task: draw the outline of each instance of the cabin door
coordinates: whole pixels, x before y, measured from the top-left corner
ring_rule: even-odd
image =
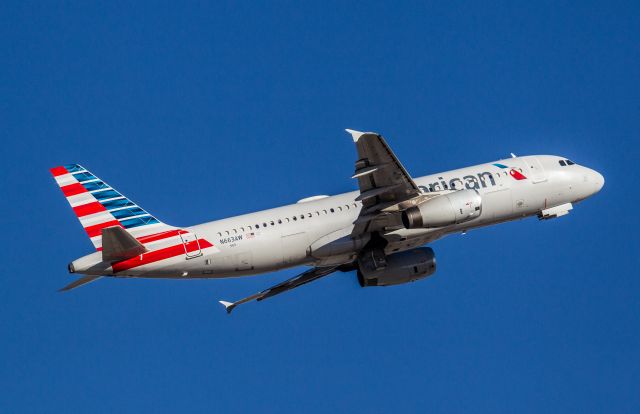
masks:
[[[543,182],[547,180],[547,175],[542,165],[539,160],[535,157],[528,157],[523,160],[527,165],[527,169],[529,170],[529,174],[533,184]]]

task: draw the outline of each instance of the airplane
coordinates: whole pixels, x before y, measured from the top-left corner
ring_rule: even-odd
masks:
[[[68,266],[69,273],[85,275],[60,290],[68,291],[103,277],[190,279],[235,277],[253,275],[299,266],[309,266],[308,270],[267,289],[234,302],[220,301],[228,313],[239,305],[255,300],[260,301],[337,272],[355,272],[361,287],[387,286],[409,283],[433,275],[437,267],[433,249],[424,246],[448,235],[532,216],[545,220],[567,215],[576,204],[600,191],[604,184],[604,177],[597,171],[577,164],[565,157],[549,155],[524,156],[505,159],[413,179],[380,134],[347,129],[353,140],[358,156],[352,178],[357,180],[360,190],[333,196],[319,195],[302,199],[294,204],[187,227],[177,227],[164,223],[77,163],[52,168],[51,172],[97,251],[72,261]]]

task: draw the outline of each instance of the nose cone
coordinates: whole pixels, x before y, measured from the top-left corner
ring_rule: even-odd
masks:
[[[605,181],[603,175],[598,172],[594,170],[592,170],[592,174],[594,187],[594,194],[600,191],[604,185]]]

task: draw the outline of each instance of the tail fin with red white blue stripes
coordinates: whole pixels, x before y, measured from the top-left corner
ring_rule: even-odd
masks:
[[[62,166],[55,167],[50,170],[93,244],[97,250],[101,250],[102,244],[102,229],[113,226],[119,226],[124,228],[136,238],[175,229],[175,227],[166,225],[106,183],[78,164],[67,164]]]

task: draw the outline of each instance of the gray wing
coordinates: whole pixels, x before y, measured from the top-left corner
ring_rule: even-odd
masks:
[[[237,301],[233,302],[220,301],[221,304],[225,306],[227,313],[231,313],[234,308],[239,305],[254,300],[260,301],[319,279],[332,273],[337,270],[337,266],[330,267],[317,267],[306,271],[296,276],[267,289]]]
[[[356,198],[364,204],[360,215],[355,222],[353,236],[363,233],[386,229],[390,230],[402,227],[399,211],[422,200],[423,194],[380,134],[369,132],[365,133],[347,129],[352,136],[358,153],[358,159],[355,164],[355,172],[352,178],[357,178],[361,194]]]
[[[85,276],[60,289],[59,288],[59,292],[69,291],[102,278],[104,276]]]

